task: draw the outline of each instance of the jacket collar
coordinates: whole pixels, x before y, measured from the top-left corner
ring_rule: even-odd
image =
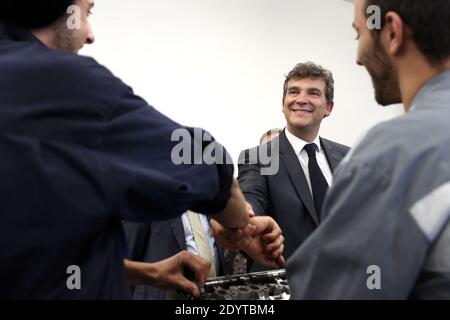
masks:
[[[18,41],[26,41],[41,44],[39,45],[46,46],[36,37],[35,37],[33,33],[29,30],[17,27],[7,24],[0,22],[0,40]]]

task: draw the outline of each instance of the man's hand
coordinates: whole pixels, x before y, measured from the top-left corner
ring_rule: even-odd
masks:
[[[221,246],[227,249],[232,250],[239,250],[244,244],[248,244],[252,240],[251,237],[254,233],[256,231],[256,227],[248,223],[244,228],[240,229],[231,229],[223,227],[217,220],[213,218],[210,221],[212,231],[212,235]],[[251,205],[247,202],[245,202],[245,206],[248,217],[251,218],[255,216]]]
[[[199,287],[205,285],[211,265],[208,261],[193,254],[187,251],[183,251],[173,256],[157,263],[145,263],[125,260],[125,267],[127,271],[130,284],[145,284],[157,287],[164,290],[178,289],[182,290],[197,298],[201,297]],[[194,279],[188,279],[186,276],[187,273],[193,274]]]
[[[256,232],[256,227],[250,224],[241,229],[229,229],[224,227],[218,222],[214,219],[210,219],[211,230],[211,234],[215,239],[223,248],[231,250],[239,250],[243,247],[249,245],[252,240],[252,235]]]
[[[257,214],[255,214],[252,207],[250,203],[246,202],[245,203],[246,207],[249,218],[253,217]]]
[[[213,236],[220,244],[227,249],[238,250],[242,250],[248,254],[252,259],[260,264],[270,268],[280,268],[284,266],[285,262],[282,253],[284,249],[284,238],[278,224],[269,216],[255,216],[250,219],[250,224],[243,229],[229,229],[225,228],[212,218],[210,222]]]
[[[250,242],[245,242],[241,250],[245,252],[256,262],[264,266],[271,268],[280,268],[284,267],[285,263],[284,257],[282,255],[284,248],[284,238],[282,235],[282,231],[274,219],[268,216],[257,216],[250,219],[250,222],[256,229],[255,233]]]

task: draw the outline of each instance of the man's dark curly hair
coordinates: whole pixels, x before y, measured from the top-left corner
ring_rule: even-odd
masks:
[[[439,64],[450,57],[450,0],[366,0],[366,8],[372,5],[378,6],[381,10],[381,29],[385,26],[385,14],[390,11],[396,12],[412,30],[414,34],[414,39],[419,49],[425,56],[430,63]],[[380,31],[374,28],[373,33],[376,37]],[[365,9],[366,17],[371,15]]]
[[[0,22],[27,29],[32,29],[44,27],[51,24],[66,13],[68,7],[73,4],[73,0],[14,0],[0,0]]]

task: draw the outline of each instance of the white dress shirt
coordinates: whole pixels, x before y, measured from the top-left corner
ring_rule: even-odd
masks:
[[[186,212],[181,216],[184,229],[185,238],[186,246],[186,250],[198,256],[198,250],[195,242],[194,237],[189,220],[188,213]],[[211,234],[211,230],[208,219],[205,215],[199,213],[199,217],[202,225],[203,230],[207,236],[209,246],[212,251],[215,260],[216,274],[218,274],[219,264],[219,257],[218,252],[215,246],[215,241]]]
[[[308,184],[310,190],[312,195],[311,183],[310,179],[308,166],[309,160],[308,154],[304,148],[305,145],[309,144],[309,143],[295,136],[289,132],[286,127],[285,133],[287,138],[289,142],[293,148],[298,158],[302,168]],[[318,152],[316,154],[316,158],[319,166],[329,186],[331,186],[333,179],[333,175],[324,151],[321,145],[319,136],[317,136],[315,140],[311,142],[316,144],[318,148]]]

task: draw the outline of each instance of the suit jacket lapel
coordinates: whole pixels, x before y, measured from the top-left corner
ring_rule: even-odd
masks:
[[[313,219],[317,226],[319,223],[318,217],[314,206],[314,202],[304,174],[301,165],[295,152],[289,142],[284,132],[282,132],[279,137],[280,153],[280,157],[281,161],[285,164],[288,174],[299,196],[305,205],[309,213]]]
[[[184,229],[181,217],[177,217],[170,220],[170,224],[176,240],[180,246],[181,250],[186,250],[186,241],[185,236]]]
[[[335,151],[333,146],[328,140],[321,138],[320,137],[321,144],[331,169],[331,170],[333,174],[335,170],[339,164],[341,160],[341,159]]]

